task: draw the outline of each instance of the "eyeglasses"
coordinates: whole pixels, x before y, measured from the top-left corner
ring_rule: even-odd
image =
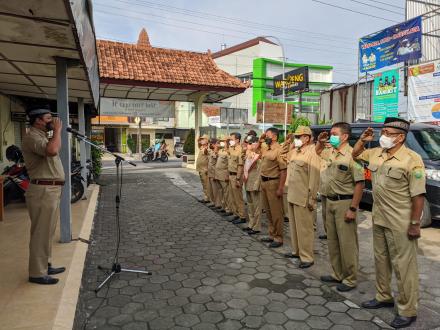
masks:
[[[381,132],[381,134],[386,136],[389,137],[395,136],[403,134],[404,133],[395,133],[391,132],[386,129],[382,129]]]

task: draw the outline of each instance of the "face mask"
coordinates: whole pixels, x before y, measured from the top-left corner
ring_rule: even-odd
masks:
[[[395,145],[395,138],[388,137],[382,134],[379,140],[380,146],[385,149],[389,149],[394,147]]]
[[[272,143],[272,138],[265,138],[265,142],[267,145],[271,145]]]
[[[220,148],[224,148],[225,146],[225,142],[220,142]]]
[[[230,140],[229,143],[230,147],[231,145],[232,147],[236,145],[236,141],[234,140]]]
[[[199,143],[202,145],[206,145],[207,142],[203,140]]]
[[[331,135],[329,140],[329,144],[330,143],[332,147],[337,148],[338,148],[341,142],[340,140],[340,136],[335,135]]]
[[[294,144],[295,148],[299,148],[302,147],[303,143],[302,140],[295,138],[294,140]]]

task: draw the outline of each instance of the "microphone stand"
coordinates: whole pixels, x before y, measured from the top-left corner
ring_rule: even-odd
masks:
[[[120,156],[114,153],[109,151],[105,148],[92,142],[89,138],[82,134],[68,127],[67,130],[70,133],[77,139],[103,152],[111,155],[115,158],[116,172],[116,183],[115,206],[116,211],[115,214],[115,221],[117,228],[117,238],[116,251],[111,268],[106,268],[98,265],[98,269],[103,270],[110,270],[111,272],[97,287],[94,292],[97,292],[114,276],[123,272],[144,274],[151,275],[151,272],[142,270],[138,270],[123,268],[119,262],[119,251],[121,234],[120,223],[120,215],[119,211],[120,207],[121,196],[123,180],[123,176],[122,163],[125,162],[133,166],[136,166],[136,164],[132,162],[127,160]]]

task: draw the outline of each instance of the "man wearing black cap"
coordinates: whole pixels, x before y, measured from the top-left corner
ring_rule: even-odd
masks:
[[[363,308],[374,309],[394,306],[394,302],[391,288],[392,269],[396,276],[398,290],[397,305],[398,314],[390,325],[395,328],[407,327],[416,320],[419,288],[417,262],[417,240],[420,236],[420,221],[423,208],[425,189],[425,174],[424,163],[418,154],[407,148],[404,144],[410,123],[400,118],[386,118],[384,124],[379,141],[381,147],[369,149],[364,149],[364,145],[374,139],[373,129],[369,128],[363,133],[353,149],[353,158],[365,161],[369,163],[368,167],[371,172],[374,203],[372,212],[373,222],[373,239],[376,275],[376,297],[362,304]]]
[[[26,194],[26,202],[31,221],[29,264],[29,281],[38,284],[56,284],[59,280],[50,276],[64,272],[65,268],[53,268],[50,263],[53,237],[56,229],[62,185],[64,184],[65,176],[59,155],[61,144],[61,136],[62,122],[57,118],[53,118],[49,110],[45,108],[38,108],[28,111],[29,122],[31,126],[22,143],[24,160],[30,177],[30,184]],[[48,131],[54,131],[51,140],[47,136]]]

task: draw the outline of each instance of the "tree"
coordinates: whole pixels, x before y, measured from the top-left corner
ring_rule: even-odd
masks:
[[[187,135],[185,139],[185,142],[183,147],[183,151],[187,154],[195,155],[195,133],[194,129],[191,129]]]
[[[306,117],[298,116],[298,117],[294,114],[292,118],[290,126],[290,130],[291,132],[295,132],[299,125],[300,126],[311,126],[311,121]]]

